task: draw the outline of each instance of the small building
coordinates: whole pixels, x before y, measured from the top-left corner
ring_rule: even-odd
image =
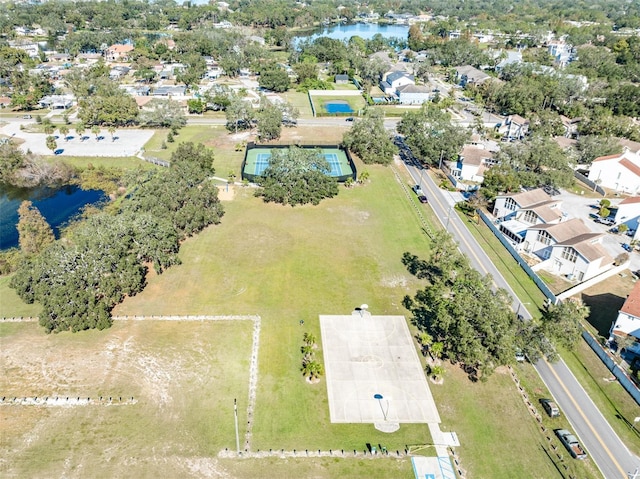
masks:
[[[532,225],[558,223],[563,220],[564,216],[560,208],[561,200],[555,200],[539,187],[538,189],[513,194],[497,196],[495,200],[493,214],[498,219],[500,232],[515,244],[517,249],[524,242],[527,231]]]
[[[186,86],[182,85],[168,85],[164,86],[158,86],[153,89],[152,95],[156,97],[163,97],[184,96],[186,92]]]
[[[129,44],[114,44],[106,49],[104,54],[107,61],[112,62],[129,62],[129,54],[134,50],[134,46]]]
[[[506,118],[504,123],[498,127],[498,132],[502,134],[504,139],[508,141],[521,140],[526,136],[529,130],[530,121],[518,115],[511,115]]]
[[[400,103],[406,105],[420,105],[431,100],[431,89],[423,85],[407,84],[401,86],[396,89],[396,94]]]
[[[614,220],[616,225],[626,224],[629,230],[637,230],[640,225],[640,196],[627,197],[618,204]]]
[[[483,173],[489,167],[495,164],[493,157],[493,152],[486,149],[475,145],[465,145],[459,155],[457,161],[447,162],[451,174],[454,178],[463,182],[468,182],[481,183],[484,179]]]
[[[637,282],[621,308],[615,321],[614,321],[610,330],[610,335],[625,339],[630,337],[635,342],[625,347],[630,351],[640,356],[640,282]]]
[[[520,246],[521,251],[540,262],[531,267],[535,271],[542,270],[580,282],[587,280],[611,268],[613,260],[607,253],[601,244],[604,233],[594,233],[579,219],[570,219],[570,220],[552,224],[537,224],[527,229],[524,240]]]
[[[339,74],[335,75],[335,83],[338,84],[348,84],[349,82],[349,76],[346,74]]]
[[[49,95],[44,97],[39,101],[39,105],[41,108],[58,109],[68,109],[72,107],[75,100],[75,97],[72,95]]]
[[[600,157],[594,159],[589,170],[588,179],[603,187],[611,189],[621,193],[635,195],[640,193],[640,155],[634,153],[626,149],[622,154],[617,154]]]
[[[521,51],[515,50],[506,51],[505,57],[496,65],[495,69],[499,72],[509,65],[522,63],[522,55]]]
[[[401,71],[391,71],[384,74],[382,80],[379,85],[381,90],[388,95],[395,95],[398,88],[405,85],[415,85],[414,77],[413,76]]]
[[[475,68],[475,67],[469,65],[461,66],[455,68],[456,74],[456,83],[464,88],[467,84],[474,85],[479,85],[492,78],[492,77],[482,71]]]

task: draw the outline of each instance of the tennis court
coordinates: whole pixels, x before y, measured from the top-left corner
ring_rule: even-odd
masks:
[[[320,316],[320,322],[331,423],[440,423],[440,418],[404,316],[375,316],[356,312],[350,315],[330,316]]]
[[[336,178],[340,181],[344,181],[349,177],[353,177],[355,172],[345,150],[341,148],[317,147],[303,147],[311,149],[318,150],[328,163],[330,168],[329,176]],[[257,177],[261,176],[269,165],[269,161],[274,147],[256,147],[247,149],[243,171],[243,177],[252,181]]]

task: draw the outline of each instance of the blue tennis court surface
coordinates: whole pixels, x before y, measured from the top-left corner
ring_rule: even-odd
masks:
[[[337,154],[333,153],[324,153],[323,156],[327,161],[330,167],[330,176],[342,176],[342,168]],[[271,153],[258,153],[256,158],[254,174],[257,176],[261,176],[268,166]]]

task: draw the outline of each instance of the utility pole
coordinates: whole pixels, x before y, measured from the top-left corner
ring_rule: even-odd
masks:
[[[237,454],[240,455],[240,449],[239,436],[238,423],[237,402],[237,401],[234,397],[234,406],[235,426],[236,446]]]

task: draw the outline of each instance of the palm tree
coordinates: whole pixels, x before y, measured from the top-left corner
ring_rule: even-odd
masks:
[[[108,132],[109,132],[112,138],[112,141],[115,141],[115,136],[116,128],[113,126],[109,126],[108,128]]]
[[[96,140],[99,140],[99,135],[101,130],[99,126],[95,125],[91,128],[91,132],[96,136]]]
[[[359,178],[358,177],[358,182],[363,183],[369,179],[370,177],[370,173],[366,170],[365,170],[361,172]]]
[[[48,135],[52,135],[55,130],[55,127],[51,124],[45,124],[43,128],[44,133]]]
[[[303,336],[303,339],[304,343],[310,346],[314,346],[316,344],[316,340],[315,336],[311,333],[305,332]]]
[[[431,353],[435,359],[439,359],[442,353],[444,348],[444,344],[441,342],[436,342],[431,345],[430,350]]]
[[[57,149],[57,145],[55,137],[50,135],[51,136],[47,136],[46,140],[46,144],[47,148],[51,150],[53,153]]]
[[[306,344],[301,347],[301,352],[303,355],[303,365],[308,359],[309,361],[312,357],[313,353],[313,349],[312,345]]]
[[[86,128],[83,122],[80,122],[76,124],[75,129],[76,133],[81,140],[83,139],[83,134]]]
[[[438,381],[442,379],[443,375],[445,374],[445,370],[443,366],[439,365],[437,365],[430,368],[430,375],[433,377],[434,381]]]
[[[307,377],[311,381],[320,379],[319,378],[324,374],[324,370],[323,365],[314,360],[309,361],[304,361],[301,369],[303,376]]]
[[[69,127],[67,125],[63,125],[59,127],[59,131],[62,136],[64,137],[65,141],[68,141],[68,135],[70,131]]]

